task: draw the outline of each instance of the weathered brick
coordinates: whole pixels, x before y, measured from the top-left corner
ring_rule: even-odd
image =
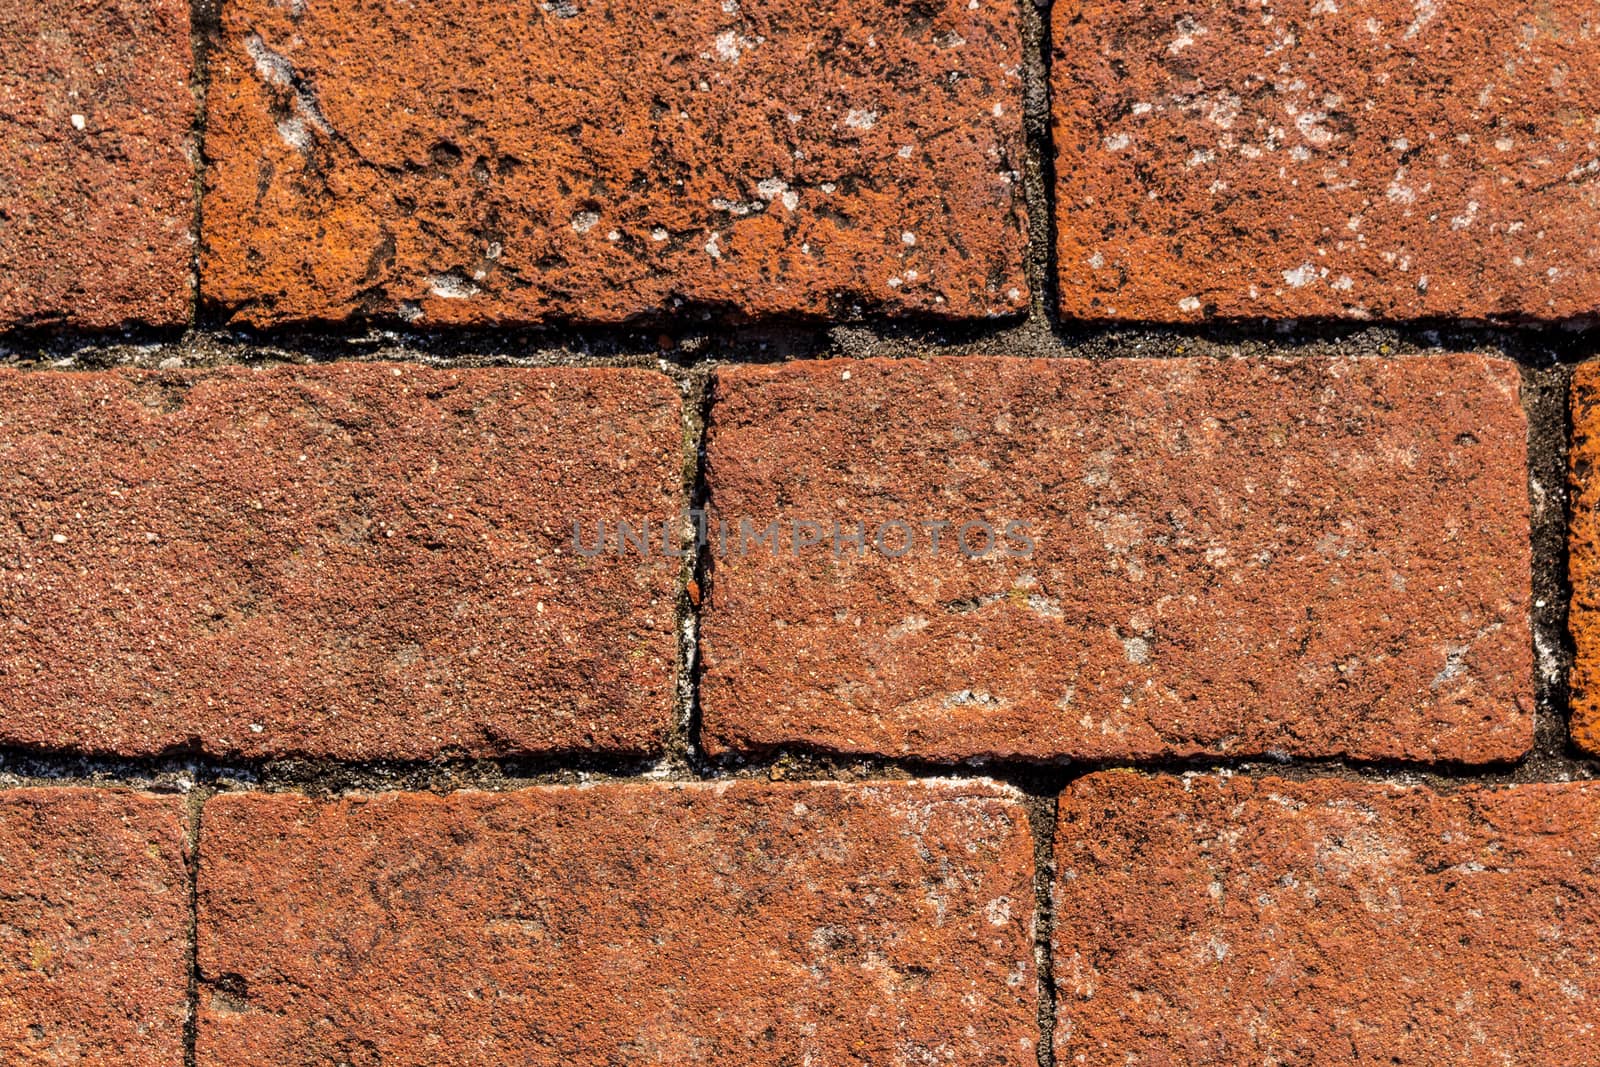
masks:
[[[28,788],[0,792],[0,1062],[25,1065],[97,1064],[109,1067],[181,1067],[187,1010],[189,899],[182,799],[119,791],[76,788]]]
[[[1478,761],[1515,758],[1531,744],[1530,564],[1525,425],[1514,364],[1470,354],[1411,358],[820,361],[719,371],[708,430],[708,479],[716,515],[731,527],[809,520],[824,524],[950,521],[938,553],[925,530],[903,558],[824,545],[781,552],[731,538],[715,555],[703,625],[705,739],[711,752],[791,746],[952,759],[979,756],[1039,758],[1268,753]],[[1027,521],[1034,553],[966,558],[952,542],[956,523]]]
[[[253,323],[393,316],[431,324],[573,320],[615,321],[702,305],[737,314],[834,315],[857,307],[954,316],[1008,313],[1024,309],[1020,41],[1015,0],[807,4],[792,0],[750,0],[726,4],[564,2],[513,9],[492,0],[400,6],[353,0],[301,4],[243,0],[225,5],[222,47],[212,62],[203,292],[235,321]]]
[[[1592,783],[1463,788],[1457,793],[1329,779],[1153,778],[1120,771],[1081,779],[1062,797],[1058,829],[1054,975],[1057,989],[1057,1063],[1273,1063],[1586,1064],[1595,1062],[1594,999],[1600,992],[1594,961],[1600,948],[1600,791]]]
[[[1258,316],[1542,318],[1592,315],[1600,306],[1600,125],[1591,102],[1600,94],[1600,41],[1587,0],[1511,0],[1495,4],[1380,0],[1215,3],[1210,0],[1061,0],[1053,10],[1060,306],[1065,314],[1081,318],[1172,320]]]
[[[388,1065],[692,1063],[906,1065],[937,1062],[1032,1065],[1036,1056],[1031,839],[1025,811],[1013,792],[986,782],[817,784],[742,783],[713,785],[613,784],[589,788],[545,787],[515,793],[387,794],[320,803],[295,795],[223,795],[204,809],[199,880],[200,1064],[381,1063]]]
[[[654,750],[671,720],[676,562],[659,554],[590,562],[571,552],[573,524],[640,512],[674,513],[681,489],[681,405],[671,379],[648,371],[597,369],[434,370],[416,366],[344,363],[321,366],[161,373],[0,372],[0,480],[7,531],[0,545],[0,742],[140,755],[177,747],[253,757],[302,754],[346,758],[420,758],[453,753],[490,756],[580,749],[593,754]]]
[[[1571,392],[1571,410],[1569,571],[1572,588],[1569,622],[1576,653],[1570,674],[1571,698],[1570,732],[1574,741],[1587,752],[1600,754],[1600,471],[1596,470],[1600,457],[1600,363],[1589,362],[1575,368]]]
[[[188,82],[192,56],[188,2],[184,0],[39,0],[0,6],[0,179],[0,328],[56,325],[102,328],[128,323],[175,324],[187,320],[192,293],[194,166],[191,156],[195,101]]]

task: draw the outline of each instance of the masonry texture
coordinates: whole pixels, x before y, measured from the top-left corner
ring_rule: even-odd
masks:
[[[5,693],[0,735],[7,743],[130,755],[192,748],[225,755],[318,755],[351,759],[416,758],[447,753],[499,756],[566,750],[645,753],[659,747],[672,718],[676,562],[660,555],[597,565],[571,551],[571,523],[679,510],[681,427],[677,389],[664,375],[628,370],[436,371],[410,365],[344,364],[268,371],[0,373],[0,458],[9,526],[4,594],[9,636],[0,658]]]
[[[182,0],[29,0],[0,6],[0,126],[6,140],[0,170],[0,328],[61,324],[104,329],[130,322],[166,325],[186,322],[192,297],[193,97],[190,88],[189,4]]]
[[[1570,471],[1572,499],[1571,546],[1572,630],[1579,653],[1572,672],[1573,705],[1572,732],[1575,741],[1588,752],[1600,754],[1600,468],[1600,378],[1593,363],[1577,369],[1572,386],[1571,418],[1573,438]]]
[[[622,2],[537,4],[513,18],[494,0],[400,8],[354,0],[298,4],[245,0],[227,4],[212,86],[204,294],[233,320],[258,324],[367,315],[433,324],[576,319],[615,321],[702,304],[752,314],[823,314],[851,304],[948,316],[1013,314],[1026,308],[1021,180],[1021,38],[1015,6],[1006,0],[889,4],[860,0],[822,6],[782,0],[696,5]]]
[[[1183,1062],[1591,1063],[1594,1059],[1595,956],[1600,936],[1595,856],[1600,852],[1600,793],[1593,785],[1545,784],[1452,792],[1343,781],[1144,776],[1122,771],[1081,779],[1061,798],[1055,925],[1058,1059],[1063,1063]]]
[[[1592,0],[708,0],[704,1],[0,0],[0,1067],[634,1067],[1011,1067],[1371,1064],[1600,1065],[1600,359],[1600,13]]]
[[[1515,0],[1492,4],[1423,0],[1216,4],[1196,1],[1059,0],[1053,7],[1053,79],[1062,312],[1084,318],[1197,321],[1208,317],[1315,316],[1362,319],[1450,316],[1534,319],[1593,314],[1600,299],[1600,128],[1591,103],[1600,89],[1600,46],[1591,5],[1573,0]]]
[[[1032,912],[1034,846],[1020,798],[990,783],[614,785],[495,794],[357,797],[326,805],[298,796],[221,797],[204,810],[200,875],[201,1065],[375,1062],[390,1064],[837,1063],[1036,1062]],[[350,890],[329,898],[328,883]]]
[[[1087,758],[1272,752],[1479,761],[1518,757],[1532,744],[1526,431],[1514,365],[1469,355],[1410,360],[1039,360],[821,361],[720,371],[707,434],[708,481],[716,518],[757,529],[787,519],[777,551],[741,538],[714,553],[704,621],[706,742],[714,752],[802,745],[885,756]],[[985,534],[975,521],[997,530],[1026,519],[1029,540]],[[835,526],[867,528],[865,552],[835,536]],[[798,519],[826,527],[822,544],[796,549],[812,530],[793,531]]]
[[[0,794],[0,1004],[0,1060],[23,1064],[98,1063],[145,1067],[181,1064],[187,1013],[189,897],[183,800],[107,789],[17,789]]]

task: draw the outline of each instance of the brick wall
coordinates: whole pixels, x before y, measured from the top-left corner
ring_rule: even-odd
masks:
[[[1600,1064],[1600,468],[1600,13],[1577,0],[1150,0],[894,0],[397,4],[363,0],[38,0],[0,4],[0,689],[0,1064],[181,1065],[1419,1063]]]

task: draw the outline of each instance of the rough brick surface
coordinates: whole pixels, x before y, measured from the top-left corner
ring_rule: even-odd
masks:
[[[1570,623],[1576,654],[1571,671],[1571,736],[1578,745],[1590,753],[1600,754],[1600,363],[1582,363],[1574,372],[1571,397],[1572,441],[1570,459],[1570,534],[1569,571],[1572,588]]]
[[[1334,780],[1162,779],[1115,772],[1080,780],[1062,798],[1058,835],[1054,973],[1058,992],[1057,1063],[1218,1063],[1590,1064],[1595,1062],[1594,1000],[1600,990],[1594,962],[1600,950],[1600,791],[1591,784],[1545,784],[1449,793]]]
[[[703,623],[705,739],[712,752],[786,745],[915,756],[1127,757],[1270,752],[1479,761],[1516,757],[1531,744],[1530,576],[1525,429],[1515,366],[1502,360],[1458,355],[1396,359],[1078,361],[990,359],[823,361],[720,371],[708,429],[708,479],[717,516],[758,530],[774,519],[877,527],[885,521],[1029,521],[1033,556],[962,557],[947,530],[938,553],[925,532],[901,558],[826,544],[795,554],[733,540],[715,558]]]
[[[192,58],[187,0],[29,0],[0,6],[0,187],[0,328],[61,324],[100,329],[128,322],[172,324],[186,320],[190,301],[194,180],[191,141],[195,104],[188,82]]]
[[[960,317],[1020,311],[1027,305],[1022,259],[1020,34],[1013,0],[806,4],[793,0],[745,0],[741,3],[556,3],[513,9],[492,0],[401,6],[358,0],[298,4],[245,0],[224,6],[224,44],[212,63],[204,293],[238,322],[265,323],[371,314],[436,324],[575,319],[614,321],[700,303],[731,313],[825,315],[859,306]]]
[[[1061,307],[1067,315],[1095,319],[1197,320],[1207,316],[1466,317],[1546,318],[1593,314],[1600,305],[1600,125],[1591,102],[1600,94],[1600,38],[1587,0],[1510,0],[1500,3],[1370,0],[1216,3],[1205,0],[1064,0],[1054,5],[1054,81]]]
[[[1025,812],[1009,790],[979,782],[776,785],[752,782],[712,786],[608,785],[591,788],[549,787],[508,794],[390,794],[325,804],[290,795],[232,795],[209,801],[203,819],[198,930],[202,984],[198,1061],[203,1065],[312,1063],[597,1065],[639,1063],[906,1065],[940,1062],[1033,1065],[1036,1039],[1032,933],[1032,845]]]
[[[177,1067],[182,1063],[187,1009],[189,904],[182,799],[108,790],[14,789],[0,795],[0,1062],[23,1065],[96,1064],[108,1067]]]
[[[676,561],[659,555],[588,562],[572,553],[572,522],[675,512],[681,483],[681,411],[674,383],[655,372],[595,369],[437,371],[414,366],[345,363],[319,367],[155,373],[0,373],[0,477],[6,532],[0,543],[0,741],[141,755],[177,746],[248,756],[306,754],[348,758],[418,758],[446,753],[496,755],[576,749],[595,753],[651,750],[671,722]]]

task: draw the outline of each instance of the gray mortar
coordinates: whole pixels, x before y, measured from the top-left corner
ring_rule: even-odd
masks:
[[[186,805],[186,854],[185,861],[188,878],[188,909],[185,947],[187,976],[186,997],[187,1001],[184,1025],[184,1067],[196,1067],[199,1020],[199,987],[201,979],[198,961],[198,876],[202,809],[213,790],[203,787],[190,793]]]

